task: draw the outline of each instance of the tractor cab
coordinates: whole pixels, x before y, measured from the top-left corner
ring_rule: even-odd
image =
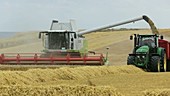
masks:
[[[160,36],[154,35],[144,35],[134,34],[134,45],[135,49],[137,46],[138,48],[142,46],[147,46],[153,48],[158,47],[158,37]],[[133,36],[130,36],[130,40],[133,40]]]
[[[138,35],[138,45],[141,46],[147,46],[153,48],[157,47],[158,45],[158,38],[157,37],[159,36],[155,35]]]

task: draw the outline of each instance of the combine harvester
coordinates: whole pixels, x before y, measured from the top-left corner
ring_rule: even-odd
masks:
[[[86,31],[78,32],[76,29],[75,23],[74,20],[70,20],[70,22],[68,23],[59,23],[58,21],[54,20],[53,19],[50,30],[46,31],[39,32],[39,39],[42,39],[44,48],[43,53],[4,53],[0,54],[0,64],[3,65],[103,65],[107,62],[107,58],[104,57],[103,54],[90,51],[87,50],[87,43],[84,36],[81,36],[90,32],[99,30],[102,28],[95,28],[95,30]],[[30,47],[32,46],[27,46]]]
[[[109,28],[114,27],[132,22],[133,22],[137,19],[133,20],[123,22],[115,24],[111,24],[104,26],[92,29],[79,32],[78,32],[76,28],[75,23],[72,19],[70,22],[71,23],[59,23],[58,21],[54,20],[52,22],[50,30],[41,32],[39,32],[39,38],[42,38],[43,43],[44,47],[43,53],[4,53],[0,54],[0,64],[3,65],[64,65],[103,65],[107,63],[108,61],[107,57],[108,53],[106,53],[106,57],[103,56],[103,54],[101,54],[93,52],[89,52],[87,49],[87,44],[84,36],[83,35],[98,31],[100,30]]]
[[[92,29],[79,32],[78,32],[74,26],[75,25],[74,21],[70,21],[70,23],[60,23],[57,21],[53,20],[51,26],[50,30],[41,32],[39,32],[39,38],[42,38],[44,47],[43,53],[2,53],[0,56],[0,64],[3,65],[64,65],[103,65],[107,63],[108,61],[107,57],[108,53],[106,53],[106,57],[103,56],[103,54],[98,54],[94,52],[89,52],[86,47],[87,47],[87,44],[84,36],[83,35],[98,31],[104,29],[110,28],[126,24],[135,22],[143,19],[149,23],[153,32],[154,33],[158,34],[158,32],[154,26],[153,25],[153,24],[147,16],[142,16],[142,17],[114,24],[111,24]]]

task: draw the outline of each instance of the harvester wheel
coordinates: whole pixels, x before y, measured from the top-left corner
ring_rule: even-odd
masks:
[[[162,72],[166,72],[167,68],[167,60],[166,53],[163,49],[162,52],[161,61],[162,67],[160,71]]]
[[[128,56],[127,65],[134,65],[135,57],[136,56]]]
[[[160,72],[160,57],[158,56],[152,56],[151,59],[150,65],[151,63],[150,67],[150,71],[153,72]]]

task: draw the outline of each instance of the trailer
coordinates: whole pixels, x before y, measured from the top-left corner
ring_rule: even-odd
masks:
[[[159,47],[161,47],[165,49],[166,53],[166,62],[164,63],[168,64],[166,66],[166,70],[169,71],[170,71],[170,42],[166,40],[160,39],[159,40]]]

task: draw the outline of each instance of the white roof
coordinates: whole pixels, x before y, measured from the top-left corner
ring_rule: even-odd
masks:
[[[46,31],[44,32],[72,32],[74,31],[66,30],[48,30]]]
[[[47,32],[66,32],[68,30],[47,30]]]

